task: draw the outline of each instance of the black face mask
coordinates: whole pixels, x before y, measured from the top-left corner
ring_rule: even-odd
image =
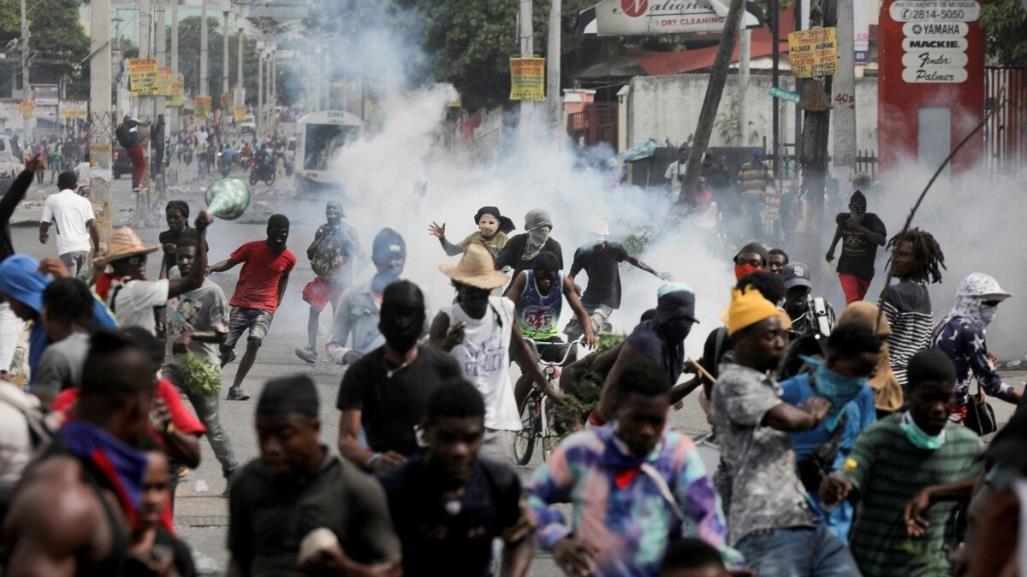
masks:
[[[684,341],[689,334],[692,327],[692,322],[685,322],[673,321],[662,324],[661,331],[670,343],[676,344]]]
[[[405,353],[415,346],[422,332],[425,316],[424,307],[414,307],[407,305],[399,305],[387,306],[384,302],[380,315],[379,328],[390,347],[401,353]]]

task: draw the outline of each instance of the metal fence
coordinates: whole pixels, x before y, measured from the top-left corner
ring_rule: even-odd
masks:
[[[986,69],[986,92],[985,111],[995,110],[985,127],[985,142],[988,166],[992,171],[1004,171],[1015,174],[1027,171],[1027,68],[990,68]]]

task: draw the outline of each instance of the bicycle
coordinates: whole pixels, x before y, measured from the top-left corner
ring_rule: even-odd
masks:
[[[549,409],[551,401],[537,382],[533,383],[521,409],[522,429],[516,435],[513,445],[513,454],[516,463],[524,467],[530,463],[537,441],[542,441],[543,457],[548,457],[556,443],[562,435],[559,425]],[[582,341],[580,337],[567,343],[538,342],[528,338],[524,339],[535,353],[539,366],[549,385],[554,390],[559,390],[559,381],[561,370],[576,347]],[[562,358],[556,362],[543,360],[539,354],[540,347],[567,346]]]

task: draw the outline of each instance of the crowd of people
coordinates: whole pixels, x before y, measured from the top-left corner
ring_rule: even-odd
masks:
[[[540,207],[524,215],[523,232],[495,206],[483,206],[472,215],[478,229],[454,244],[442,222],[428,227],[447,258],[438,267],[453,287],[454,301],[432,309],[417,282],[404,277],[408,239],[386,227],[370,240],[371,277],[359,279],[367,254],[341,203],[331,202],[305,253],[314,274],[301,292],[309,308],[307,345],[294,352],[304,363],[318,363],[320,314],[331,304],[332,329],[324,357],[345,368],[337,393],[338,433],[334,449],[323,444],[320,392],[305,374],[273,379],[254,392],[247,382],[299,261],[290,246],[290,220],[284,213],[268,218],[265,238],[244,243],[219,262],[209,263],[211,215],[178,200],[168,203],[160,245],[147,246],[132,228],[115,229],[101,254],[89,206],[78,201],[75,174],[62,171],[41,215],[40,242],[56,227],[58,258],[34,259],[13,247],[7,221],[46,162],[36,155],[0,201],[0,504],[4,519],[0,549],[5,575],[193,575],[191,551],[175,536],[174,491],[180,469],[197,467],[206,436],[227,482],[229,575],[525,576],[540,549],[568,576],[624,577],[1003,576],[1025,570],[1015,553],[1021,490],[1027,471],[1027,417],[1022,388],[1005,382],[988,351],[985,331],[1008,294],[991,275],[973,272],[960,283],[953,311],[936,319],[926,285],[940,281],[946,265],[942,249],[930,232],[909,228],[890,238],[860,191],[852,195],[849,213],[839,214],[827,261],[843,242],[837,270],[848,302],[836,313],[806,265],[781,250],[750,241],[732,257],[736,283],[717,295],[698,294],[684,281],[659,272],[612,238],[607,224],[600,221],[566,267],[550,214]],[[512,465],[515,444],[527,434],[523,417],[532,394],[548,396],[556,408],[549,423],[562,437],[528,481]],[[609,318],[622,305],[621,262],[662,279],[649,310],[621,339],[609,333]],[[260,456],[240,464],[221,419],[219,401],[244,401],[257,394],[253,426]],[[687,357],[684,345],[695,327],[697,300],[731,297],[721,327],[711,327],[698,362]],[[714,436],[701,443],[669,425],[669,415],[687,401],[701,405]],[[890,249],[892,283],[876,304],[865,300],[877,247]],[[981,439],[998,428],[984,395],[1021,405],[987,447]],[[245,333],[246,342],[233,383],[224,392],[221,377]],[[241,267],[230,298],[207,274]],[[750,163],[743,180],[755,190],[766,173]],[[146,277],[148,255],[161,252],[159,278]],[[714,467],[700,448],[715,446]],[[14,356],[20,346],[27,351],[22,369]]]

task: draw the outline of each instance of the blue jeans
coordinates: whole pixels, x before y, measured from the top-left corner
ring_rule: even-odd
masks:
[[[759,577],[860,577],[860,572],[847,546],[832,535],[821,522],[816,528],[796,527],[754,532],[743,537],[736,547],[744,556],[748,566],[754,569]]]

